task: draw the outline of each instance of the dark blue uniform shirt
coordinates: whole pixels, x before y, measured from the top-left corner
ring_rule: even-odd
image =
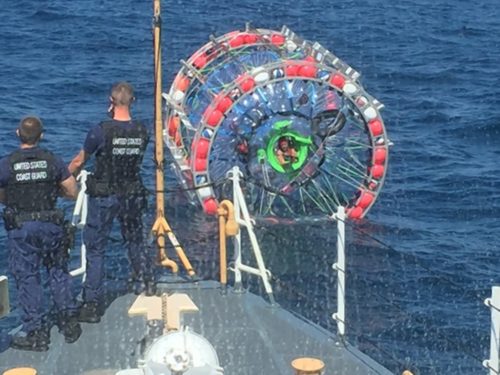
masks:
[[[84,144],[83,149],[87,155],[91,155],[95,153],[102,148],[105,144],[105,136],[102,128],[100,124],[90,129],[86,137]],[[117,124],[121,127],[125,129],[136,127],[135,126],[133,121],[125,121],[111,120]]]

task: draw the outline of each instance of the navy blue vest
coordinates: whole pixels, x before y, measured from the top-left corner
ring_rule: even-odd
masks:
[[[17,211],[36,212],[41,211],[54,210],[60,190],[54,155],[49,151],[39,148],[34,148],[30,150],[25,149],[16,151],[10,155],[9,159],[10,167],[10,178],[7,186],[5,190],[6,196],[6,206]]]
[[[90,195],[102,196],[113,194],[119,194],[138,193],[142,185],[140,174],[140,170],[149,138],[146,127],[137,121],[131,121],[132,126],[124,126],[114,121],[107,121],[100,124],[102,128],[105,140],[104,146],[96,154],[95,170],[88,187]]]

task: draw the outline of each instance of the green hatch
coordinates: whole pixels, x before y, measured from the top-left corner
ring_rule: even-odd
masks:
[[[282,120],[274,123],[272,134],[265,149],[260,149],[257,155],[260,162],[266,159],[272,167],[272,168],[281,173],[288,173],[300,169],[304,164],[308,155],[309,148],[313,143],[310,137],[305,137],[291,130],[288,130],[288,126],[292,124],[292,120]],[[284,137],[292,141],[293,146],[297,153],[297,160],[290,165],[290,168],[284,168],[279,162],[276,156],[276,146],[279,139]]]

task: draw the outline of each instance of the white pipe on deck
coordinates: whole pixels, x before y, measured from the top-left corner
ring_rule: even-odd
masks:
[[[496,375],[500,374],[500,360],[499,362],[500,354],[500,286],[492,286],[492,297],[488,298],[484,301],[486,305],[490,308],[491,312],[491,328],[490,351],[490,358],[484,361],[483,360],[483,365],[490,370],[489,373],[491,375]]]
[[[344,337],[345,333],[345,286],[346,282],[345,280],[346,276],[345,272],[346,268],[345,247],[345,209],[343,206],[339,206],[336,214],[334,217],[337,222],[337,262],[332,265],[332,268],[337,271],[337,312],[332,315],[332,317],[337,323],[338,334]]]

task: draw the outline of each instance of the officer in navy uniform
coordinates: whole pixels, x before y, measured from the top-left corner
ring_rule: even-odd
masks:
[[[53,300],[58,312],[58,323],[60,332],[64,334],[66,342],[71,343],[77,340],[81,333],[81,329],[76,317],[78,308],[71,289],[72,279],[68,272],[68,248],[64,228],[64,212],[55,208],[58,195],[75,200],[77,196],[76,182],[61,158],[37,145],[43,135],[43,124],[37,117],[25,117],[16,131],[21,143],[19,149],[0,160],[0,202],[5,203],[4,218],[5,226],[8,233],[9,269],[17,285],[18,297],[23,325],[22,330],[12,337],[11,346],[17,349],[40,351],[47,351],[50,342],[49,328],[42,312],[43,291],[41,286],[40,267],[44,264],[48,273],[48,279]]]
[[[149,137],[146,127],[142,123],[131,118],[130,107],[134,99],[132,86],[126,82],[119,82],[113,86],[111,91],[109,112],[111,119],[100,123],[88,132],[83,148],[70,164],[69,169],[73,174],[77,173],[91,155],[95,155],[95,165],[93,174],[88,177],[87,190],[89,197],[87,222],[84,232],[84,240],[87,250],[87,273],[83,293],[84,303],[79,314],[79,321],[93,323],[99,322],[103,312],[104,292],[103,284],[104,274],[104,253],[114,218],[118,218],[121,228],[121,232],[128,249],[128,256],[132,270],[130,280],[136,285],[135,292],[138,294],[144,290],[148,296],[156,293],[153,277],[152,260],[144,243],[142,215],[146,205],[145,191],[140,175],[140,170]]]

